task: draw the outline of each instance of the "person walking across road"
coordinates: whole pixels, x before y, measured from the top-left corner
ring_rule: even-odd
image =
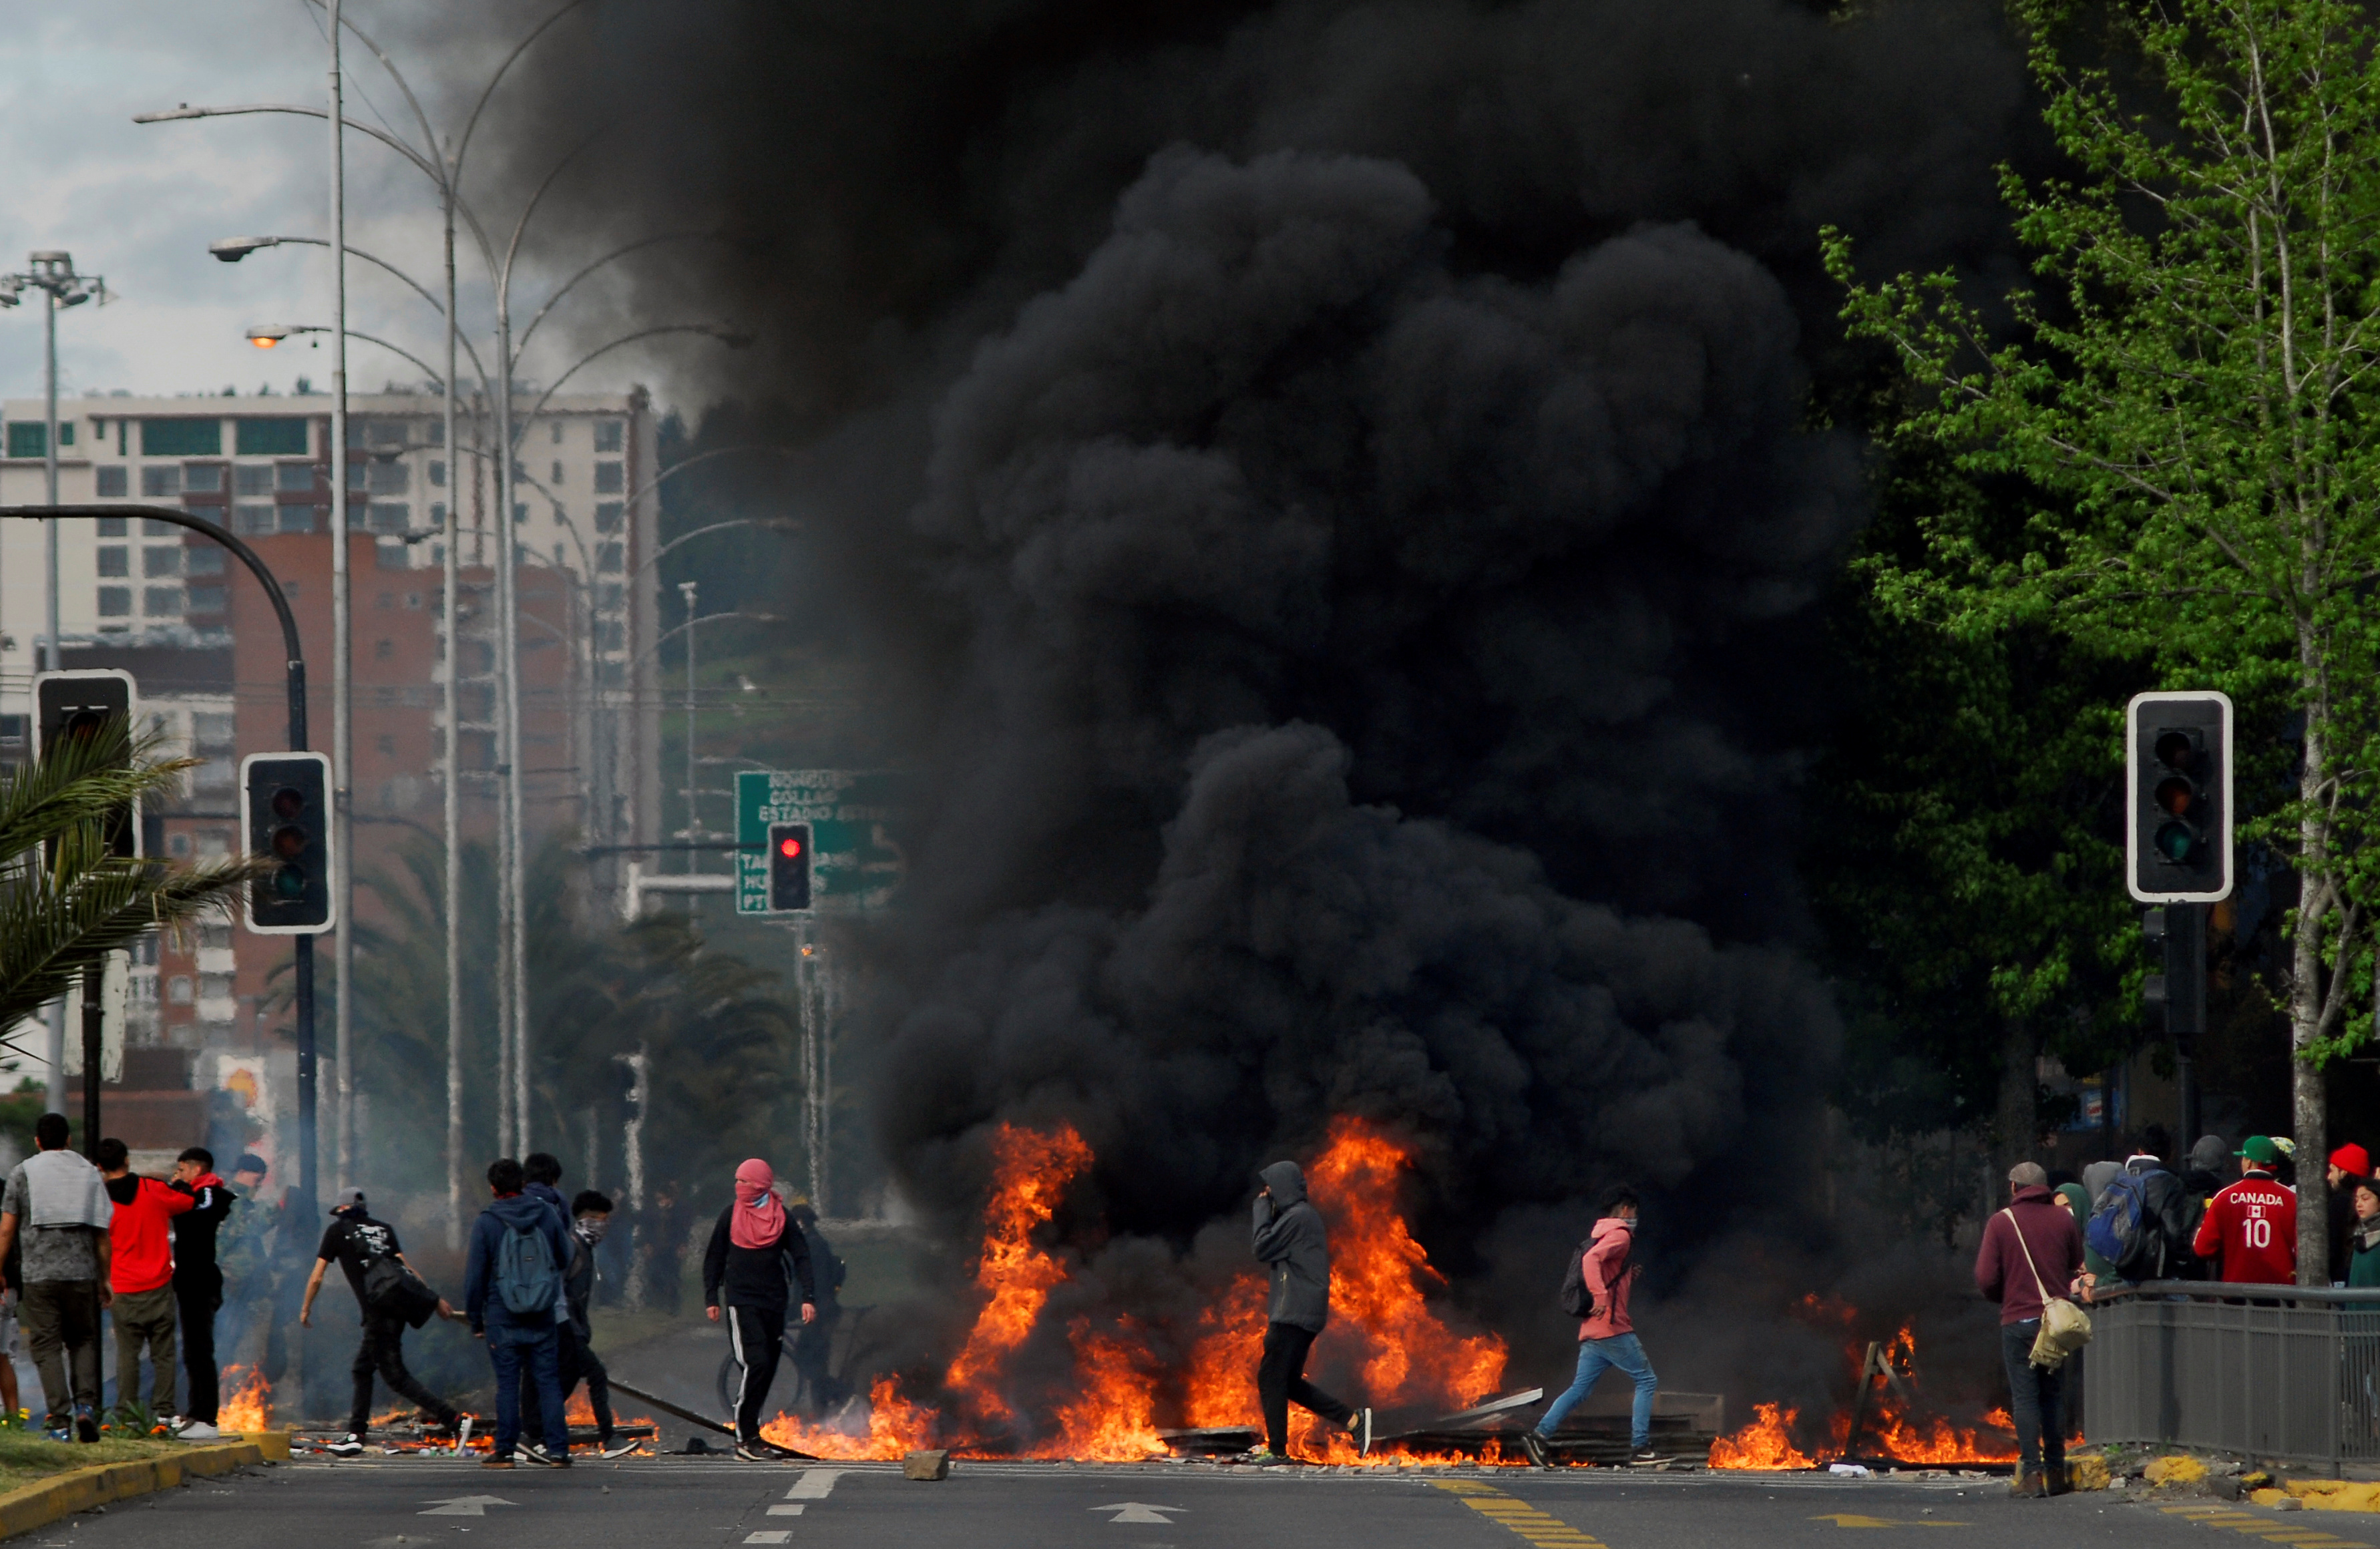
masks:
[[[565,1224],[570,1217],[567,1204],[558,1186],[564,1173],[558,1157],[539,1151],[522,1158],[523,1195],[545,1204]],[[525,1361],[518,1379],[522,1434],[530,1438],[523,1446],[531,1453],[540,1453],[545,1431],[541,1400],[534,1375]],[[574,1386],[577,1369],[577,1340],[574,1326],[566,1316],[558,1313],[555,1329],[558,1384],[565,1398]]]
[[[1368,1455],[1372,1442],[1373,1410],[1348,1406],[1307,1382],[1303,1372],[1313,1343],[1328,1324],[1330,1270],[1326,1224],[1307,1195],[1301,1169],[1292,1161],[1279,1161],[1258,1174],[1262,1186],[1253,1204],[1253,1251],[1271,1269],[1268,1320],[1257,1382],[1266,1429],[1265,1445],[1248,1454],[1249,1462],[1265,1465],[1287,1462],[1287,1410],[1292,1401],[1350,1433],[1360,1455]]]
[[[100,1141],[95,1158],[112,1204],[110,1284],[116,1349],[117,1404],[128,1414],[137,1407],[140,1390],[140,1359],[145,1345],[152,1365],[150,1421],[171,1427],[178,1420],[176,1396],[178,1381],[174,1273],[169,1221],[190,1211],[196,1201],[158,1180],[130,1173],[127,1143],[112,1136]]]
[[[375,1374],[385,1386],[434,1419],[437,1428],[452,1433],[460,1425],[461,1414],[411,1374],[404,1361],[402,1343],[408,1318],[386,1297],[376,1298],[368,1288],[391,1278],[390,1265],[411,1270],[393,1227],[370,1216],[362,1189],[341,1190],[304,1290],[299,1313],[300,1327],[310,1327],[310,1311],[331,1264],[336,1263],[347,1279],[358,1304],[363,1337],[351,1366],[352,1399],[347,1434],[324,1450],[342,1457],[360,1456],[368,1430]],[[450,1319],[459,1316],[447,1301],[437,1300],[437,1315]]]
[[[2010,1410],[2018,1438],[2020,1461],[2010,1492],[2019,1496],[2062,1495],[2070,1488],[2064,1465],[2063,1372],[2035,1365],[2032,1359],[2048,1297],[2062,1297],[2084,1269],[2084,1241],[2072,1214],[2048,1189],[2045,1169],[2028,1161],[2010,1169],[2010,1204],[1986,1222],[1974,1269],[1977,1289],[2001,1307],[2001,1356],[2010,1392]]]
[[[761,1413],[778,1366],[792,1286],[799,1285],[799,1320],[806,1325],[817,1320],[817,1289],[805,1238],[774,1192],[774,1172],[765,1160],[751,1157],[736,1168],[734,1201],[718,1216],[704,1256],[703,1277],[707,1317],[727,1324],[738,1373],[735,1410],[737,1457],[749,1460],[771,1460],[776,1455],[759,1434]]]
[[[214,1319],[223,1303],[223,1276],[216,1258],[219,1228],[231,1211],[235,1196],[213,1170],[213,1156],[202,1146],[186,1148],[177,1158],[170,1189],[192,1200],[190,1208],[176,1219],[173,1229],[173,1277],[188,1400],[176,1435],[191,1442],[218,1440],[219,1374],[214,1337]]]
[[[598,1429],[598,1452],[608,1459],[634,1450],[635,1443],[614,1446],[614,1416],[610,1403],[607,1368],[591,1348],[591,1299],[598,1275],[595,1252],[606,1235],[614,1205],[612,1198],[593,1190],[583,1190],[572,1200],[572,1257],[565,1275],[565,1295],[568,1319],[574,1333],[575,1369],[565,1369],[561,1375],[565,1402],[583,1377]]]
[[[2277,1181],[2274,1169],[2280,1155],[2273,1140],[2260,1135],[2249,1137],[2236,1155],[2241,1177],[2215,1194],[2198,1228],[2193,1249],[2202,1259],[2219,1259],[2218,1280],[2229,1284],[2291,1284],[2296,1277],[2297,1195]]]
[[[0,1259],[20,1246],[25,1280],[18,1310],[22,1329],[43,1389],[50,1439],[97,1443],[101,1376],[101,1313],[110,1298],[107,1287],[113,1208],[103,1180],[89,1161],[67,1149],[71,1133],[64,1114],[49,1113],[35,1121],[36,1154],[11,1170],[0,1203]]]
[[[534,1463],[563,1468],[570,1467],[567,1426],[559,1379],[559,1326],[565,1320],[564,1275],[570,1254],[563,1220],[547,1202],[524,1192],[527,1183],[520,1162],[505,1157],[489,1166],[487,1178],[493,1198],[474,1224],[468,1253],[464,1307],[475,1337],[486,1337],[497,1390],[496,1434],[486,1467],[512,1468],[521,1423],[519,1385],[525,1369],[536,1383],[543,1430],[541,1449],[524,1449],[522,1455]]]
[[[1629,1313],[1630,1291],[1642,1268],[1630,1261],[1641,1202],[1633,1188],[1623,1184],[1608,1189],[1600,1203],[1599,1217],[1565,1277],[1565,1295],[1580,1315],[1578,1360],[1573,1383],[1548,1406],[1536,1426],[1523,1434],[1523,1446],[1539,1467],[1552,1466],[1546,1442],[1608,1370],[1617,1370],[1633,1379],[1634,1388],[1631,1417],[1630,1461],[1644,1466],[1660,1460],[1651,1443],[1651,1422],[1658,1380],[1635,1335]]]

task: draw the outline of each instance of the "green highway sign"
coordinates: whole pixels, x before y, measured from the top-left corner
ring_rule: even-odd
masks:
[[[889,902],[905,870],[905,855],[894,837],[907,818],[902,778],[891,770],[808,770],[737,772],[736,909],[739,914],[769,914],[770,856],[767,850],[771,824],[808,823],[811,831],[811,895],[813,912],[877,909]]]

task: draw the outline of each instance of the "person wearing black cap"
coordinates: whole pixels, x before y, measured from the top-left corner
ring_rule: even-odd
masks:
[[[368,1215],[363,1190],[351,1188],[340,1191],[305,1289],[299,1315],[300,1326],[310,1327],[310,1310],[329,1267],[335,1261],[343,1270],[356,1297],[363,1328],[362,1340],[352,1366],[353,1396],[348,1434],[326,1449],[336,1456],[360,1456],[369,1422],[375,1374],[392,1390],[435,1418],[439,1429],[453,1433],[462,1421],[459,1412],[413,1377],[403,1361],[402,1337],[407,1325],[402,1313],[376,1309],[364,1289],[367,1273],[377,1263],[390,1260],[409,1269],[393,1227]],[[436,1303],[437,1315],[452,1320],[460,1316],[443,1297]]]

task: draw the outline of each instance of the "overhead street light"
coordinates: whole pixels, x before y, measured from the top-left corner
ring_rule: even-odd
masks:
[[[293,331],[289,326],[279,324],[254,324],[245,331],[247,339],[258,348],[271,349],[288,337]]]
[[[237,263],[252,252],[264,248],[280,245],[284,239],[276,236],[247,236],[221,240],[209,244],[209,252],[219,260],[228,263]]]

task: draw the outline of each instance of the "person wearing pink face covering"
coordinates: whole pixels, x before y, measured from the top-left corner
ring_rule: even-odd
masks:
[[[753,1157],[736,1168],[734,1202],[720,1215],[704,1257],[704,1288],[707,1314],[712,1322],[726,1322],[739,1374],[735,1398],[736,1456],[747,1460],[769,1461],[779,1456],[759,1436],[763,1410],[779,1363],[786,1314],[795,1285],[798,1285],[800,1318],[806,1325],[816,1318],[814,1277],[804,1235],[775,1194],[773,1171],[766,1161]]]

